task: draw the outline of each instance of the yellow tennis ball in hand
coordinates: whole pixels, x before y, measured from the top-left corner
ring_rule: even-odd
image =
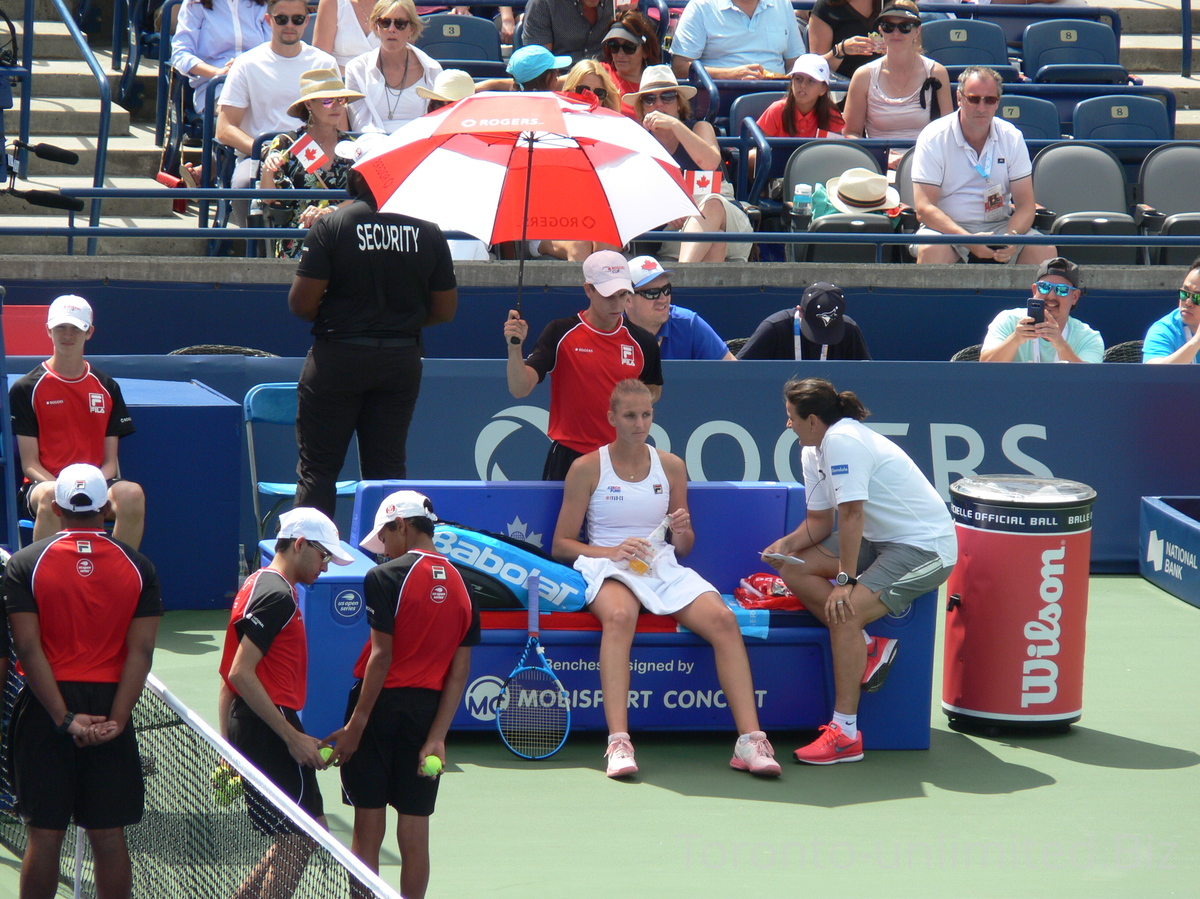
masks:
[[[320,747],[319,754],[324,762],[328,763],[333,754],[334,748],[331,746]]]
[[[443,768],[441,759],[435,755],[430,755],[426,757],[422,770],[428,777],[435,777],[439,775]]]

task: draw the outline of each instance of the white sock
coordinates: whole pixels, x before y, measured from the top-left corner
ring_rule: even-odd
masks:
[[[864,629],[862,632],[865,644],[869,646],[872,642],[872,638]]]
[[[833,722],[838,725],[843,734],[847,737],[852,740],[856,738],[858,733],[856,721],[857,715],[846,715],[835,711],[833,715]]]

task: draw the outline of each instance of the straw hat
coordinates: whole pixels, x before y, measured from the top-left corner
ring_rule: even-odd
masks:
[[[696,95],[697,91],[695,87],[687,84],[680,84],[670,66],[666,65],[657,65],[647,67],[642,74],[638,91],[622,95],[622,100],[630,106],[641,94],[672,90],[678,90],[683,97],[690,99]]]
[[[454,102],[473,95],[475,91],[475,83],[473,79],[467,72],[457,69],[445,69],[437,76],[431,90],[419,85],[416,89],[416,94],[428,100],[434,100],[446,102]]]
[[[825,183],[829,202],[842,212],[851,213],[873,212],[891,209],[899,205],[900,201],[897,190],[889,185],[886,176],[873,172],[864,168],[851,168],[840,176],[830,179]]]
[[[307,100],[344,97],[348,102],[363,99],[363,94],[347,89],[336,69],[320,69],[304,72],[300,78],[300,98],[288,107],[287,114],[295,119],[307,119],[307,110],[304,105]]]

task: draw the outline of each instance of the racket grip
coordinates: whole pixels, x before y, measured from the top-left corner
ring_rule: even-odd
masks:
[[[540,577],[536,574],[530,574],[526,581],[528,613],[528,630],[532,633],[539,632],[540,596]]]

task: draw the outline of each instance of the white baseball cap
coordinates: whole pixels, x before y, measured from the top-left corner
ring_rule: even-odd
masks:
[[[673,270],[665,270],[655,258],[649,255],[636,257],[630,260],[628,264],[635,291],[660,276],[674,274]]]
[[[61,324],[70,324],[83,331],[88,331],[93,325],[93,311],[88,301],[78,295],[62,295],[53,301],[48,310],[47,327],[53,328]]]
[[[586,283],[591,284],[604,296],[608,297],[622,289],[632,292],[633,288],[629,267],[624,257],[619,252],[606,250],[593,253],[583,262],[583,272]]]
[[[55,493],[55,502],[63,510],[75,512],[97,511],[103,508],[108,499],[108,489],[106,480],[100,469],[93,465],[82,463],[76,463],[67,466],[61,470],[56,480]]]
[[[279,524],[278,539],[291,539],[302,537],[321,546],[332,555],[332,560],[338,565],[349,565],[355,560],[342,546],[337,526],[325,514],[315,508],[305,507],[298,507],[285,512],[279,516]]]
[[[790,71],[789,75],[804,74],[815,80],[828,85],[831,75],[830,66],[823,56],[816,54],[808,53],[802,55],[797,58]]]
[[[370,552],[383,553],[385,549],[380,534],[386,524],[399,519],[426,518],[434,522],[438,521],[437,516],[425,506],[428,500],[423,494],[410,490],[401,490],[388,495],[380,505],[376,513],[371,533],[360,542],[360,547]]]

